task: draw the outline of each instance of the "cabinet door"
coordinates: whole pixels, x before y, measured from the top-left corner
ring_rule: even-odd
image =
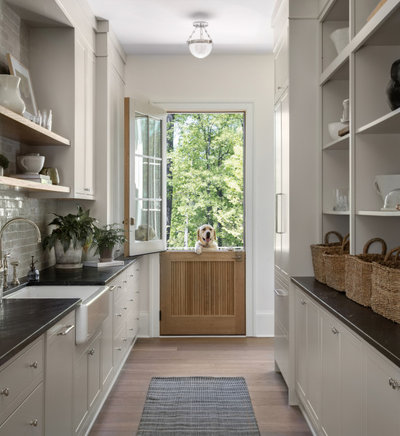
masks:
[[[52,332],[48,331],[46,341],[46,362],[45,385],[45,421],[46,433],[60,436],[72,434],[72,406],[73,394],[72,390],[73,380],[73,356],[75,343],[74,316],[74,312],[66,317],[59,323],[57,323],[57,331]]]
[[[288,57],[289,53],[288,46],[288,31],[287,26],[285,26],[280,39],[277,45],[274,55],[274,60],[275,94],[275,100],[280,97],[280,96],[288,86],[289,68],[289,61]]]
[[[400,371],[372,350],[367,349],[365,353],[364,362],[364,367],[365,371],[364,378],[364,424],[363,435],[368,436],[392,436],[400,434],[400,389],[393,388],[396,381],[400,387]]]
[[[85,80],[86,84],[85,103],[85,117],[86,121],[85,130],[84,163],[85,168],[84,177],[84,194],[94,196],[94,125],[95,91],[95,55],[88,49],[86,49],[85,66]]]
[[[282,238],[281,234],[282,230],[282,141],[281,108],[281,103],[279,102],[275,108],[274,117],[275,137],[274,141],[275,145],[275,183],[275,265],[281,267],[281,252]]]
[[[295,299],[295,310],[296,344],[296,389],[299,395],[304,399],[306,395],[307,375],[307,304],[307,300],[303,295],[303,294],[297,291]]]
[[[322,401],[322,430],[324,435],[331,436],[335,436],[340,435],[340,345],[340,339],[339,332],[335,325],[335,321],[330,317],[324,314],[322,318],[322,372],[323,376]]]
[[[113,338],[112,334],[113,313],[111,309],[109,314],[102,324],[101,347],[101,383],[104,387],[111,379],[112,372],[113,368]],[[109,294],[109,307],[112,308],[113,306],[113,290]]]
[[[101,336],[98,336],[91,344],[87,351],[88,363],[88,382],[87,386],[88,392],[88,407],[90,408],[97,397],[100,391],[101,386],[100,377],[100,358],[101,354],[100,349],[100,344]]]

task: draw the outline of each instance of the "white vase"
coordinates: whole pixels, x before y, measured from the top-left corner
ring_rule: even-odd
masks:
[[[337,29],[330,34],[330,37],[336,49],[338,54],[348,45],[349,41],[349,28],[347,27],[343,28]]]
[[[69,269],[82,268],[83,264],[82,263],[82,245],[78,242],[75,249],[73,246],[72,240],[67,251],[65,251],[62,243],[58,239],[55,243],[56,268],[65,269]]]
[[[0,74],[0,105],[1,105],[17,113],[22,114],[25,110],[25,104],[21,96],[19,86],[21,79],[16,76],[4,74]]]

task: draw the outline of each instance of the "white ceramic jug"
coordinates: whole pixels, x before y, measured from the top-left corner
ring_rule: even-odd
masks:
[[[25,110],[25,104],[21,96],[19,86],[21,79],[17,76],[5,74],[0,74],[0,105],[1,105],[17,113],[22,114]]]
[[[377,192],[381,197],[384,202],[386,197],[391,191],[397,190],[395,189],[400,189],[400,174],[393,174],[389,175],[377,175],[374,181],[374,185]]]

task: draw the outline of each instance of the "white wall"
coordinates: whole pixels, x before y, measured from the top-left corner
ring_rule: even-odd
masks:
[[[211,55],[208,59],[198,60],[189,55],[174,56],[170,55],[159,56],[153,55],[128,56],[126,72],[126,96],[148,98],[151,102],[188,103],[240,103],[253,105],[254,123],[252,151],[253,201],[253,209],[246,218],[252,223],[253,233],[252,250],[253,264],[249,265],[253,273],[254,306],[255,310],[253,323],[248,328],[248,335],[273,335],[273,281],[274,211],[273,194],[274,190],[273,121],[273,55]],[[142,300],[142,313],[148,311],[148,302]]]

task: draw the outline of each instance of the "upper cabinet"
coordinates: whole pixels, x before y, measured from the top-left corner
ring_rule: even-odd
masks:
[[[133,99],[125,98],[125,161],[129,163],[129,168],[125,175],[125,227],[129,235],[128,247],[129,245],[129,255],[136,255],[165,250],[166,245],[165,218],[166,205],[165,200],[165,112],[161,109],[146,103],[141,103]]]

